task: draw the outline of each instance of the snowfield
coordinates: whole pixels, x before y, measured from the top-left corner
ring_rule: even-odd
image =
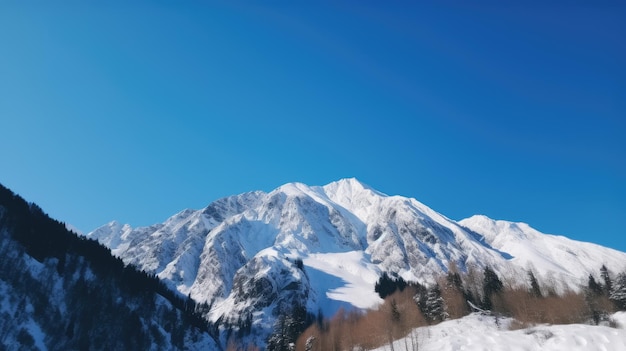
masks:
[[[342,305],[332,301],[345,302],[348,309],[351,305],[361,309],[374,308],[383,302],[374,289],[379,276],[377,269],[373,264],[367,262],[366,254],[361,251],[351,251],[353,252],[339,253],[312,254],[303,260],[309,276],[312,286],[315,286],[317,291],[324,293],[324,296],[318,297],[319,304],[326,315],[330,316],[338,310],[337,306]]]
[[[508,319],[500,319],[497,324],[494,317],[481,315],[476,313],[460,319],[446,321],[435,326],[418,328],[414,330],[412,335],[394,342],[393,351],[415,350],[431,351],[542,351],[626,351],[626,312],[618,312],[611,317],[617,322],[618,328],[577,324],[565,325],[540,325],[525,329],[513,330],[507,330],[512,320]],[[392,350],[389,344],[375,351],[387,351]],[[413,344],[416,339],[417,345]]]

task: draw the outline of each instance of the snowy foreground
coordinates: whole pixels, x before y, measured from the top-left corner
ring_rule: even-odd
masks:
[[[416,329],[413,334],[394,342],[393,351],[415,350],[426,351],[455,351],[459,350],[472,351],[504,350],[511,351],[583,351],[626,351],[626,312],[619,312],[613,315],[613,319],[619,324],[617,328],[576,324],[568,325],[540,325],[526,329],[514,330],[508,330],[508,325],[512,320],[501,320],[496,324],[495,318],[474,314],[455,320],[447,321],[431,327],[424,327]],[[375,351],[387,351],[392,350],[389,344]],[[417,340],[418,347],[414,347],[412,341]]]

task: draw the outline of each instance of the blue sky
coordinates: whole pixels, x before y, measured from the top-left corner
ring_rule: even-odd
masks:
[[[51,215],[87,231],[114,219],[137,226],[157,223],[185,208],[200,208],[221,197],[253,190],[269,190],[293,180],[319,186],[344,177],[354,177],[385,193],[413,197],[455,220],[481,213],[493,218],[526,222],[540,230],[626,250],[624,222],[626,218],[626,44],[625,4],[604,2],[563,4],[558,2],[514,6],[489,3],[429,5],[377,2],[199,2],[141,1],[73,2],[62,5],[31,2],[2,2],[0,10],[0,182],[43,207]]]

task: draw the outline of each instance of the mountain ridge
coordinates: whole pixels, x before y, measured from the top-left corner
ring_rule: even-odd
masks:
[[[86,234],[107,246],[124,261],[157,276],[173,289],[211,307],[206,317],[212,321],[230,321],[251,320],[256,325],[271,329],[274,316],[300,305],[312,314],[320,310],[328,316],[339,308],[374,308],[380,301],[373,289],[376,279],[384,272],[400,276],[407,280],[430,284],[452,264],[461,269],[491,267],[500,275],[514,277],[532,269],[540,279],[553,283],[557,290],[577,289],[602,263],[618,271],[626,269],[626,253],[539,232],[526,224],[492,220],[484,216],[475,216],[456,222],[415,199],[381,193],[351,177],[320,186],[311,186],[301,183],[288,183],[269,192],[255,191],[220,199],[199,210],[183,210],[159,224],[136,228],[112,222]]]

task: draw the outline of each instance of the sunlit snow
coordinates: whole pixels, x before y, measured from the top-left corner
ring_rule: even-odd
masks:
[[[393,350],[448,351],[456,351],[460,350],[469,351],[622,351],[626,349],[626,312],[619,312],[613,315],[613,319],[619,324],[619,328],[576,324],[566,325],[540,325],[518,330],[509,330],[510,319],[501,319],[496,322],[495,317],[473,314],[460,319],[446,321],[435,326],[418,328],[406,337],[394,342]],[[374,351],[388,351],[392,348],[388,345]]]
[[[346,302],[355,307],[365,309],[374,307],[383,302],[374,290],[374,286],[379,277],[379,272],[375,265],[369,263],[364,252],[359,251],[341,253],[312,254],[303,260],[311,281],[312,287],[321,294],[325,294],[327,299]],[[325,302],[322,298],[318,303],[324,307]],[[330,313],[335,312],[331,310],[326,312]]]

